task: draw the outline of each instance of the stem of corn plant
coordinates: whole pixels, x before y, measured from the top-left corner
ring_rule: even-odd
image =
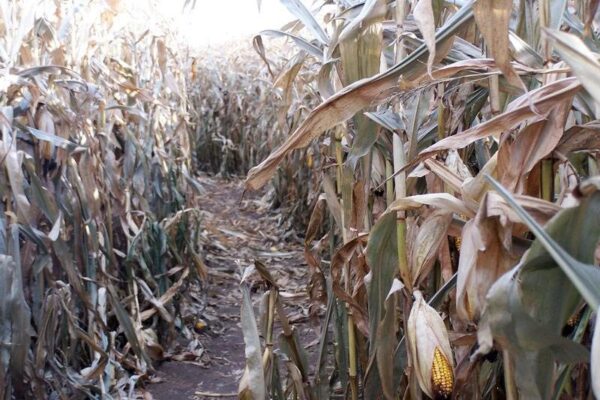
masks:
[[[342,136],[341,132],[338,128],[335,133],[335,157],[337,162],[336,175],[336,180],[337,186],[336,184],[338,195],[342,193],[342,179],[343,173],[342,175],[343,151],[341,142],[342,140]],[[345,234],[343,227],[342,228],[343,234]]]
[[[491,111],[494,116],[500,114],[500,98],[499,79],[499,75],[491,75],[489,78],[490,103]]]
[[[105,134],[106,124],[106,102],[102,101],[99,105],[99,112],[100,114],[98,130],[101,133]],[[111,247],[114,242],[114,232],[112,226],[112,218],[106,218],[108,237],[110,241]],[[109,213],[105,215],[112,215],[112,207],[111,202],[106,202],[106,206]]]
[[[276,289],[271,288],[269,292],[268,307],[267,333],[266,343],[266,347],[263,356],[263,367],[265,368],[268,366],[272,351],[273,341],[273,330],[275,310],[276,301],[277,293]]]
[[[353,317],[351,308],[346,305],[347,313],[348,346],[348,371],[352,400],[358,400],[357,360],[356,345],[356,337]],[[344,268],[345,282],[345,289],[348,294],[351,290],[351,286],[350,267],[347,263]],[[344,232],[344,243],[347,243],[347,236]]]
[[[268,347],[273,344],[273,330],[275,310],[275,305],[277,294],[277,290],[271,287],[269,294],[268,314],[267,333],[267,339],[266,343]]]
[[[445,116],[445,112],[446,110],[443,102],[443,98],[445,87],[444,83],[439,83],[437,87],[438,104],[437,125],[438,140],[442,140],[446,137],[445,126],[446,119]],[[454,194],[448,185],[444,181],[443,186],[445,192],[449,193]]]
[[[352,400],[358,400],[357,362],[356,345],[356,337],[354,327],[354,323],[351,309],[347,306],[348,352],[349,361],[348,371]],[[343,168],[343,151],[341,143],[341,132],[336,133],[335,149],[335,153],[337,165],[337,171],[338,183],[337,185],[338,195],[342,195],[342,189],[343,185],[342,180],[345,179]],[[341,212],[343,244],[348,243],[348,236],[346,226],[345,212]],[[350,288],[350,273],[349,264],[344,267],[345,287],[347,292]],[[343,209],[351,204],[345,204],[343,197],[341,203]]]
[[[594,176],[600,174],[600,170],[599,169],[597,159],[592,156],[588,156],[588,176]]]
[[[389,208],[390,204],[394,201],[395,194],[394,196],[394,187],[393,182],[390,178],[386,183],[386,204]],[[393,173],[393,166],[391,162],[387,159],[385,165],[386,169],[386,176],[391,176]]]
[[[353,317],[351,311],[352,310],[348,310],[348,331],[349,353],[349,379],[351,387],[351,392],[352,400],[358,400],[358,391],[357,368],[356,339]]]
[[[403,309],[403,322],[404,332],[407,332],[407,324],[408,316],[412,307],[412,280],[407,258],[406,250],[406,233],[407,229],[405,212],[398,212],[397,217],[397,246],[399,270],[401,279],[405,285],[405,294],[406,298]],[[395,199],[406,197],[407,191],[406,172],[398,173],[406,164],[406,154],[403,141],[399,133],[393,134],[393,171],[398,174],[394,177]],[[409,0],[396,0],[396,10],[395,17],[397,26],[396,49],[396,63],[406,57],[406,52],[402,45],[403,24],[409,4]],[[413,372],[409,372],[408,377],[408,389],[407,393],[410,393],[410,398],[414,400],[420,400],[420,394],[416,377]],[[407,340],[407,345],[408,359],[411,360],[410,351]],[[411,366],[409,360],[409,366],[408,371],[412,371]],[[411,147],[416,146],[416,143],[411,143]],[[395,111],[400,112],[399,107]]]
[[[541,191],[542,199],[551,202],[553,201],[553,182],[554,178],[553,169],[553,159],[542,159],[541,172],[542,186]]]
[[[406,225],[405,212],[397,212],[397,251],[400,276],[405,285],[406,293],[407,298],[411,299],[412,287],[412,280],[406,253],[406,233],[407,229]],[[402,140],[398,134],[394,134],[393,141],[393,151],[394,171],[397,172],[406,165],[406,157]],[[403,172],[397,174],[394,180],[396,200],[406,196],[406,174]],[[418,393],[416,377],[413,373],[409,373],[409,383],[411,399],[418,399]],[[410,307],[405,307],[403,315],[404,332],[407,332],[407,322],[410,311]],[[407,350],[410,355],[410,349],[407,341]],[[405,304],[412,303],[411,301],[406,301]],[[408,359],[411,359],[409,355]]]
[[[540,30],[548,27],[550,23],[550,16],[549,1],[542,1],[538,4],[539,22]],[[542,50],[542,56],[544,57],[545,61],[549,61],[551,56],[549,42],[545,35],[540,35],[540,46]]]
[[[412,292],[412,281],[407,260],[406,251],[406,221],[404,212],[398,212],[397,235],[398,258],[400,275],[402,280],[409,292]],[[404,21],[408,4],[407,0],[397,0],[396,5],[397,40],[396,57],[396,63],[406,57],[406,53],[400,41],[403,30],[402,26]],[[398,134],[394,134],[393,139],[393,155],[394,171],[396,173],[406,165],[406,156],[402,139]],[[396,200],[406,196],[406,173],[402,172],[397,174],[394,179],[395,193]]]
[[[369,199],[370,189],[371,176],[372,164],[372,149],[363,157],[362,162],[362,178],[365,184],[364,183],[365,198]],[[366,210],[364,217],[364,229],[369,232],[371,225],[371,217],[372,213],[370,211],[371,208],[368,202],[365,206]]]
[[[506,395],[506,400],[517,400],[518,398],[516,386],[514,381],[513,370],[512,366],[509,352],[507,350],[503,350],[503,364],[504,376]]]
[[[443,102],[444,84],[440,83],[438,86],[438,106],[437,125],[438,139],[441,140],[445,137],[445,107]]]

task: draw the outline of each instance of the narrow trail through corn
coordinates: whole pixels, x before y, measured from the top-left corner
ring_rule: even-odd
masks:
[[[281,214],[269,209],[269,204],[263,197],[265,193],[249,193],[242,200],[243,182],[236,180],[228,181],[202,176],[199,180],[206,193],[198,198],[198,206],[204,214],[203,226],[206,242],[203,256],[209,272],[207,281],[201,287],[188,287],[185,294],[193,300],[183,303],[182,316],[189,333],[189,339],[179,341],[168,354],[167,360],[158,366],[154,383],[148,385],[146,394],[157,400],[231,398],[237,397],[238,384],[245,366],[244,343],[240,323],[240,306],[241,294],[239,283],[244,269],[256,260],[263,262],[286,290],[288,312],[305,343],[311,342],[316,336],[308,320],[308,299],[305,294],[306,280],[306,268],[303,264],[302,246],[299,240],[284,240],[285,231],[280,225]]]

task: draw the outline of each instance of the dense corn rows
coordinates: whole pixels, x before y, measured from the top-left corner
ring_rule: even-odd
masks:
[[[338,384],[349,398],[419,398],[421,391],[430,397],[487,398],[555,398],[600,395],[600,330],[590,323],[600,301],[598,259],[599,156],[598,111],[600,92],[592,82],[600,71],[598,2],[489,0],[446,2],[431,0],[372,1],[355,3],[319,1],[312,11],[295,1],[285,2],[298,20],[277,31],[264,32],[256,42],[259,55],[269,54],[268,37],[284,37],[296,53],[292,62],[273,70],[304,89],[292,97],[301,100],[306,93],[317,93],[321,102],[299,121],[281,145],[249,171],[246,182],[249,190],[265,186],[295,157],[297,169],[308,146],[317,146],[321,162],[311,167],[321,187],[306,234],[306,257],[311,275],[309,289],[315,310],[320,303],[324,314],[320,349],[325,349],[331,327],[335,338],[333,373],[329,375],[322,351],[313,373],[302,373],[301,385],[291,369],[286,379],[272,378],[270,387],[285,386],[291,395],[318,399],[333,395]],[[319,68],[311,82],[300,71],[312,71]],[[564,357],[565,353],[582,362],[575,367]],[[587,317],[575,321],[571,316],[583,309]],[[307,369],[303,363],[295,363],[300,372]]]

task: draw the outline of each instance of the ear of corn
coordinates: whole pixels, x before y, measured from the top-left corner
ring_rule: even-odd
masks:
[[[452,394],[454,379],[454,361],[445,324],[437,312],[425,302],[420,291],[415,291],[415,300],[409,318],[407,326],[407,338],[409,346],[409,352],[419,385],[426,394],[433,398],[444,398]]]
[[[454,374],[452,366],[444,355],[439,347],[436,347],[434,353],[433,362],[431,367],[432,371],[431,377],[432,379],[432,390],[435,399],[450,399],[453,390],[454,380]]]

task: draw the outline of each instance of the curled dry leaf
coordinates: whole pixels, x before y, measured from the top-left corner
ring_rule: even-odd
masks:
[[[576,78],[565,78],[549,84],[528,93],[513,101],[507,108],[506,112],[463,132],[443,139],[424,150],[420,154],[419,161],[441,150],[458,149],[463,148],[476,141],[490,136],[497,137],[503,132],[513,128],[517,124],[540,113],[544,114],[549,112],[558,104],[565,100],[570,99],[580,90],[581,86]],[[531,105],[535,106],[534,110]]]
[[[342,283],[344,267],[347,263],[350,263],[360,250],[367,242],[368,234],[362,234],[347,243],[336,252],[331,262],[331,273],[332,287],[333,291],[340,300],[344,301],[352,308],[355,321],[358,328],[365,336],[369,336],[369,329],[367,313],[363,306],[353,297],[353,293],[347,293]]]
[[[555,149],[563,134],[565,124],[570,112],[572,99],[567,97],[564,101],[558,103],[545,118],[537,118],[528,125],[512,139],[509,135],[505,135],[504,141],[498,152],[498,175],[501,183],[515,193],[520,194],[524,192],[528,175],[541,160],[546,157]]]
[[[526,92],[525,86],[510,63],[509,40],[509,25],[513,8],[513,0],[479,0],[474,3],[473,10],[476,22],[495,61],[497,66],[503,73],[509,83],[514,86]]]
[[[422,223],[415,238],[409,243],[409,255],[410,265],[413,282],[414,287],[427,276],[437,257],[440,246],[447,237],[448,229],[452,220],[452,213],[445,210],[434,210]]]
[[[584,151],[591,149],[600,148],[600,125],[597,121],[586,124],[574,126],[568,129],[563,135],[558,145],[555,150],[559,153],[566,155],[579,151]]]
[[[475,217],[467,222],[462,230],[460,254],[458,269],[457,292],[456,306],[458,315],[466,321],[477,321],[483,308],[486,294],[491,285],[503,274],[516,264],[517,258],[512,248],[512,225],[505,215],[490,215],[488,209],[489,195],[486,195]]]
[[[361,10],[360,14],[347,25],[340,34],[338,40],[340,42],[350,39],[367,26],[374,21],[380,20],[386,17],[387,9],[386,2],[382,0],[367,0]]]
[[[429,52],[427,63],[427,71],[431,77],[433,64],[435,59],[435,54],[436,50],[435,45],[435,22],[432,4],[432,0],[419,0],[413,12],[416,23],[423,36],[424,40]]]
[[[571,67],[583,86],[590,94],[596,102],[597,112],[600,105],[600,86],[595,78],[600,71],[600,63],[595,55],[590,50],[580,38],[575,35],[555,30],[545,30],[546,34],[555,41],[554,46],[556,50]]]
[[[262,400],[266,399],[265,384],[260,340],[248,288],[243,288],[243,297],[241,307],[241,317],[242,331],[244,336],[246,359],[246,367],[242,378],[239,384],[238,395],[240,399],[247,400]]]
[[[468,207],[459,199],[447,193],[429,193],[431,194],[418,195],[402,198],[395,201],[388,207],[388,211],[399,211],[411,209],[418,209],[426,205],[442,209],[470,217],[475,215],[474,211]]]

